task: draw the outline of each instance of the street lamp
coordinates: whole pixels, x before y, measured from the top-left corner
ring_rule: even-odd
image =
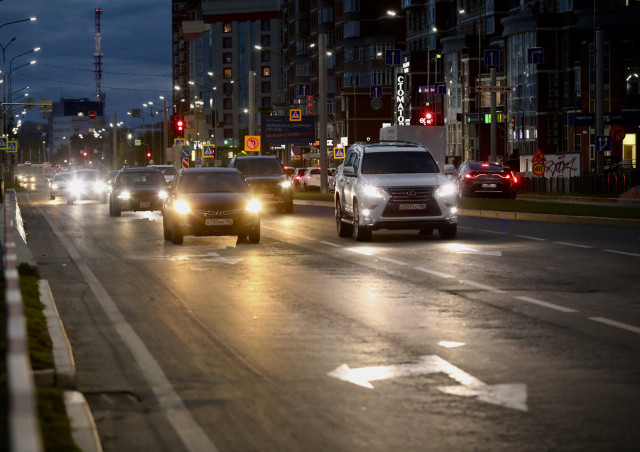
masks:
[[[7,25],[24,22],[29,21],[35,21],[38,19],[35,17],[29,17],[31,18],[23,19],[15,21],[8,22],[0,25],[0,29],[1,28]]]

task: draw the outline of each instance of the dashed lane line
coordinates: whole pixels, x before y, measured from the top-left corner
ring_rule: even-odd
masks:
[[[468,280],[460,280],[460,283],[474,287],[483,290],[495,293],[505,293],[505,291],[486,285],[472,281]]]
[[[534,304],[552,309],[567,313],[578,312],[577,310],[563,306],[543,301],[528,297],[524,296],[516,296],[515,298],[519,300]]]
[[[553,243],[567,246],[580,248],[587,249],[591,249],[594,247],[590,246],[584,245],[567,242],[557,241]]]
[[[455,276],[441,272],[424,268],[420,267],[414,267],[414,269],[425,273],[444,278],[455,278]]]
[[[622,255],[636,257],[640,257],[640,254],[621,251],[608,249],[603,250],[603,251]]]
[[[522,238],[530,240],[541,241],[547,241],[547,239],[537,237],[522,235],[516,235],[516,237]]]
[[[601,317],[590,317],[589,319],[594,321],[612,326],[619,328],[639,334],[640,334],[640,328],[635,326],[620,322]]]

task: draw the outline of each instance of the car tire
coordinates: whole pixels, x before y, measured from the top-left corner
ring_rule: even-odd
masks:
[[[353,237],[356,241],[367,242],[371,240],[372,236],[372,229],[368,226],[364,226],[360,224],[360,219],[358,203],[356,199],[354,199],[353,208],[354,212],[353,231]]]
[[[343,219],[343,213],[340,201],[341,200],[337,199],[335,207],[335,216],[337,231],[339,237],[350,237],[353,233],[353,229],[352,225],[344,222]]]
[[[120,217],[121,215],[121,210],[117,207],[115,206],[113,202],[112,201],[109,205],[109,210],[110,216],[115,217]]]
[[[248,239],[249,243],[253,244],[257,244],[260,242],[261,234],[260,226],[259,224],[256,226],[248,232]]]
[[[164,239],[165,241],[169,241],[172,239],[172,235],[171,231],[168,227],[168,222],[166,216],[163,215],[163,231]]]
[[[171,240],[173,244],[179,245],[183,244],[183,241],[184,237],[180,228],[176,221],[172,221],[171,236]]]
[[[457,224],[447,224],[449,225],[442,226],[438,228],[439,235],[441,239],[450,240],[454,239],[456,237],[457,233]]]
[[[293,213],[293,202],[286,204],[284,208],[283,207],[283,212],[288,214]]]

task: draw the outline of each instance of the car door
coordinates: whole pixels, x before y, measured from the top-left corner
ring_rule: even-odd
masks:
[[[347,215],[352,216],[353,214],[353,201],[357,180],[357,173],[360,161],[360,155],[357,151],[353,151],[350,156],[349,160],[345,162],[345,167],[343,170],[344,183],[343,195],[344,199],[344,210]],[[346,168],[347,174],[344,174]]]

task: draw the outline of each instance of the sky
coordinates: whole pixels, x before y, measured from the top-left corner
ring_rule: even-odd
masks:
[[[172,91],[171,66],[171,0],[103,0],[94,2],[85,0],[0,0],[0,44],[4,49],[5,71],[9,71],[11,60],[14,56],[11,76],[14,102],[27,92],[32,99],[50,98],[55,102],[64,97],[95,99],[97,88],[94,68],[96,43],[95,9],[101,9],[102,91],[106,94],[105,115],[112,121],[114,112],[119,120],[130,126],[140,124],[125,114],[133,108],[141,108],[144,114],[150,113],[150,109],[142,107],[142,103],[153,102],[155,111],[162,106],[161,94],[171,102]],[[43,122],[38,110],[28,113],[27,120]],[[1,25],[36,16],[36,21]],[[39,46],[40,51],[17,56]],[[35,59],[36,64],[14,69]]]

